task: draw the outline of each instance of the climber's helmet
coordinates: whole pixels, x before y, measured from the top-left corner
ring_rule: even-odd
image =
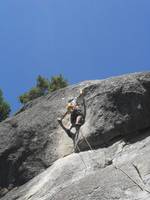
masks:
[[[78,108],[77,99],[77,97],[74,98],[69,100],[67,106],[67,110],[68,112],[72,112],[73,110]]]

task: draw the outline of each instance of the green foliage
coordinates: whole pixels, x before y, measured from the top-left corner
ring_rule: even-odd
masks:
[[[42,94],[43,95],[47,93],[48,93],[49,87],[49,81],[43,77],[39,75],[37,79],[36,89],[37,88],[39,88]]]
[[[33,88],[29,91],[28,95],[30,100],[32,100],[39,97],[43,95],[43,94],[40,88],[36,87],[34,88]]]
[[[40,88],[36,87],[35,87],[33,88],[29,91],[30,92],[25,93],[19,97],[20,102],[23,104],[24,104],[34,99],[43,95],[43,94]]]
[[[50,83],[49,90],[52,91],[58,90],[58,89],[66,87],[68,84],[67,80],[65,80],[61,74],[58,76],[53,76],[50,81]]]
[[[23,95],[19,96],[19,99],[22,104],[24,104],[28,102],[29,100],[29,98],[28,93],[24,93]]]
[[[11,110],[10,107],[10,105],[6,102],[4,100],[2,91],[0,89],[0,122],[7,118],[8,117]]]
[[[44,95],[48,93],[48,92],[52,92],[61,88],[63,88],[67,86],[68,84],[67,80],[64,79],[62,75],[57,76],[53,76],[50,81],[39,75],[37,78],[36,87],[32,88],[30,91],[25,93],[19,97],[20,102],[23,104],[24,104],[36,98]]]

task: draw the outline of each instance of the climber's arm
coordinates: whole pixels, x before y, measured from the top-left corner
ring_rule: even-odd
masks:
[[[84,96],[83,98],[83,107],[84,111],[83,109],[84,118],[86,118],[86,106]]]
[[[84,94],[82,89],[80,89],[80,93],[78,97],[79,98],[83,96]]]
[[[83,113],[85,119],[86,116],[86,106],[84,97],[84,93],[83,90],[80,90],[80,94],[79,97],[82,97],[83,101]]]
[[[68,111],[66,111],[66,112],[62,117],[58,117],[57,120],[61,126],[62,124],[63,126],[62,121],[68,113]]]
[[[62,121],[66,116],[66,115],[70,113],[67,111],[65,113],[61,118]]]

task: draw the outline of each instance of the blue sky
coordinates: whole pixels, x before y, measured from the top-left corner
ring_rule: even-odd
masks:
[[[131,72],[142,71],[150,71],[150,0],[12,0],[1,0],[0,4],[0,88],[3,90],[5,99],[11,104],[12,112],[16,112],[20,106],[18,96],[27,91],[35,85],[36,78],[39,74],[49,78],[54,75],[62,73],[68,80],[71,84],[90,79],[99,79]]]

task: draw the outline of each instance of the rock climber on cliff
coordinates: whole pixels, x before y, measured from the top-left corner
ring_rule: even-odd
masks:
[[[86,115],[86,109],[84,97],[83,92],[84,91],[80,90],[80,94],[79,96],[72,99],[68,101],[67,107],[67,111],[66,112],[61,118],[57,118],[58,121],[61,126],[65,131],[68,135],[70,137],[74,140],[75,137],[77,132],[79,132],[80,127],[84,124]],[[70,115],[70,119],[71,125],[69,129],[68,129],[63,125],[62,121],[69,113]],[[82,99],[83,103],[83,110],[81,109],[81,105],[79,104],[79,100]],[[76,133],[72,133],[71,130],[74,127],[76,129]]]

